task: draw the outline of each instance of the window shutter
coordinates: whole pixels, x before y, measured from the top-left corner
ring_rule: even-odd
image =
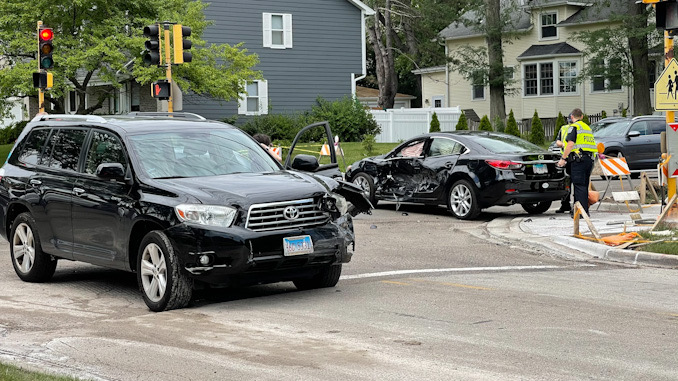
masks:
[[[241,96],[238,100],[238,114],[241,115],[245,115],[247,112],[247,96],[246,92],[245,92],[238,94]],[[246,89],[247,84],[245,82],[245,91]]]
[[[284,14],[283,16],[284,32],[284,40],[285,48],[292,48],[293,46],[292,29],[292,15],[290,14]]]
[[[258,82],[259,100],[259,114],[261,115],[268,114],[268,90],[267,81],[262,80]]]
[[[271,26],[271,13],[263,13],[263,47],[272,47]]]

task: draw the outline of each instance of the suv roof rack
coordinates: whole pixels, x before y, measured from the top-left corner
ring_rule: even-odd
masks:
[[[35,116],[32,120],[32,122],[41,121],[62,119],[60,120],[83,120],[102,123],[108,122],[103,117],[95,115],[85,115],[63,114],[40,114]]]
[[[203,120],[207,120],[207,119],[198,114],[185,112],[131,112],[126,115],[131,116],[145,116],[168,117],[173,117],[189,119]]]

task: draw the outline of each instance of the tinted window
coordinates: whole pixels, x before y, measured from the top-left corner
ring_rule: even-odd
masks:
[[[82,147],[87,131],[82,129],[60,129],[53,134],[50,140],[52,153],[48,166],[54,168],[76,171]],[[44,165],[47,160],[43,160]]]
[[[222,175],[237,173],[259,173],[280,170],[278,163],[255,141],[239,130],[231,129],[220,129],[200,131],[169,131],[129,136],[131,144],[130,150],[136,155],[145,173],[154,178],[191,177]]]
[[[27,138],[22,150],[18,157],[18,161],[25,164],[36,165],[40,162],[41,155],[50,131],[49,129],[39,129],[31,132]]]
[[[662,134],[660,133],[666,131],[666,122],[664,121],[650,121],[651,133],[652,134]]]
[[[454,155],[461,154],[463,147],[462,145],[452,140],[443,138],[434,138],[429,149],[428,156],[433,157],[437,156]]]
[[[598,130],[594,132],[594,137],[605,137],[624,136],[629,125],[630,121],[621,121],[602,127]]]
[[[92,138],[87,155],[85,165],[85,172],[91,174],[95,174],[99,165],[103,163],[119,163],[126,167],[126,162],[124,148],[119,139],[114,135],[107,132],[94,130],[92,134]]]
[[[486,149],[495,153],[510,153],[533,152],[542,152],[544,149],[527,141],[511,135],[483,135],[481,136],[474,136],[473,140]]]
[[[648,123],[645,121],[641,121],[634,123],[629,131],[630,132],[635,131],[640,132],[640,135],[648,135]]]

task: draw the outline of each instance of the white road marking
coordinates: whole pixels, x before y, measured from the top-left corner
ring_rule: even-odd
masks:
[[[486,271],[506,271],[529,270],[560,269],[571,267],[595,267],[595,264],[580,264],[582,265],[564,266],[550,266],[546,265],[542,266],[510,266],[488,267],[447,268],[439,269],[400,270],[372,273],[340,276],[340,279],[345,280],[384,277],[398,275],[403,275],[427,273],[463,272]]]

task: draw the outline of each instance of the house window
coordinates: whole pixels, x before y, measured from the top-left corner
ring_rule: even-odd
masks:
[[[443,106],[444,97],[442,96],[433,96],[432,99],[432,103],[434,108],[442,108]]]
[[[621,59],[614,59],[606,60],[599,59],[591,61],[590,64],[595,74],[592,79],[592,92],[602,92],[608,90],[621,90],[622,88]]]
[[[130,104],[131,102],[130,111],[140,111],[140,85],[135,82],[134,81],[131,85],[131,97]]]
[[[540,66],[540,95],[552,95],[554,92],[553,64],[554,63],[541,63]]]
[[[267,82],[263,80],[257,80],[255,81],[247,82],[246,87],[246,93],[241,95],[238,110],[238,114],[245,115],[262,115],[268,113],[268,97]]]
[[[277,49],[293,48],[292,39],[292,14],[285,14],[263,13],[263,47]]]
[[[514,80],[514,76],[515,68],[511,66],[512,67],[504,67],[504,73],[505,81],[510,81]]]
[[[558,39],[556,23],[557,25],[557,13],[553,12],[551,13],[545,13],[541,14],[541,39]]]
[[[120,92],[118,89],[114,89],[112,95],[109,99],[109,113],[113,114],[117,114],[120,113]]]
[[[524,84],[524,92],[525,96],[529,96],[538,95],[538,86],[537,88],[538,81],[537,64],[531,64],[529,65],[525,65]]]
[[[559,94],[576,93],[577,91],[577,85],[576,81],[577,73],[577,63],[574,61],[570,61],[566,62],[559,62]]]
[[[482,71],[475,71],[472,76],[472,99],[477,100],[482,100],[485,98],[484,89],[485,91],[484,82],[484,77]]]

